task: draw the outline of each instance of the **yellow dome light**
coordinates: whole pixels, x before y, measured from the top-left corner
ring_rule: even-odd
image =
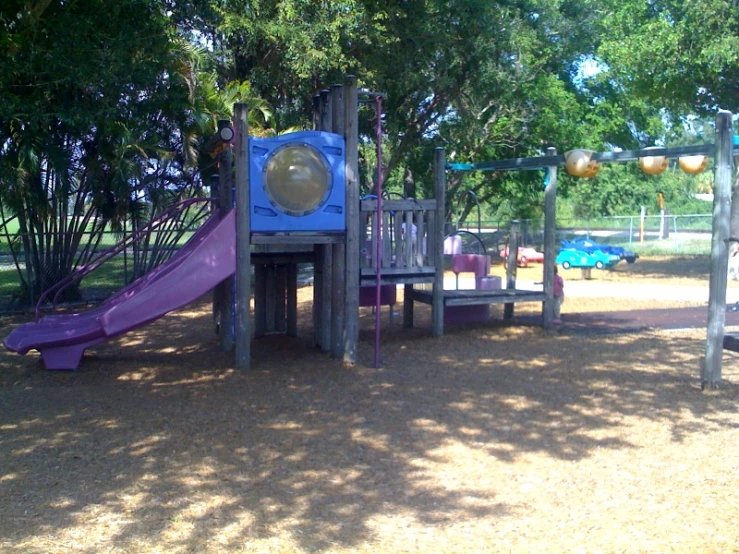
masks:
[[[668,159],[664,156],[647,156],[639,158],[639,165],[643,172],[649,175],[658,175],[664,172],[668,166]],[[659,148],[662,147],[651,147],[644,149],[647,150]]]
[[[597,174],[600,164],[596,161],[590,159],[594,152],[590,150],[586,150],[578,149],[565,152],[564,156],[566,162],[565,166],[568,174],[579,177],[593,177]]]
[[[707,156],[702,155],[695,155],[691,156],[679,157],[679,167],[685,172],[689,174],[696,174],[700,173],[706,169],[708,162]]]
[[[596,176],[601,166],[601,164],[595,160],[591,160],[588,164],[586,171],[583,175],[583,177],[588,178],[592,178]]]

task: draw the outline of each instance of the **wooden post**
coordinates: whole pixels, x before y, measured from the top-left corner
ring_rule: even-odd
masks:
[[[330,90],[322,90],[320,93],[320,114],[319,131],[331,131],[332,127],[332,103],[330,97]]]
[[[357,79],[353,76],[347,76],[344,85],[344,131],[346,154],[345,158],[346,188],[346,219],[347,223],[345,260],[346,259],[344,356],[344,362],[348,364],[357,364],[357,347],[359,331],[360,239],[358,146],[358,110]]]
[[[223,292],[222,283],[220,283],[213,289],[212,296],[212,313],[215,326],[215,330],[220,342],[221,330],[221,313],[227,306]],[[219,199],[220,195],[219,190],[219,182],[218,175],[214,173],[211,177],[210,188],[211,212],[218,210],[219,219],[223,219],[224,213],[220,211]]]
[[[414,301],[413,296],[414,288],[413,284],[404,284],[403,307],[403,328],[414,328]]]
[[[344,306],[346,279],[346,250],[344,242],[332,244],[332,268],[331,315],[331,356],[337,358],[342,356],[344,351],[344,323],[345,319]],[[343,134],[344,122],[343,87],[339,85],[332,85],[330,94],[331,112],[331,131],[336,134]]]
[[[333,253],[331,244],[321,244],[316,247],[316,263],[322,265],[322,280],[319,292],[321,299],[319,318],[319,346],[322,352],[327,352],[331,351],[332,311],[332,301]],[[322,90],[320,94],[320,131],[331,131],[331,114],[332,108],[328,90]]]
[[[220,347],[223,352],[231,352],[234,347],[234,307],[233,303],[234,289],[234,277],[227,279],[219,285],[219,293],[221,305],[219,326],[220,332]],[[229,146],[219,154],[219,206],[221,217],[225,216],[233,207],[233,201],[232,197],[234,181],[232,148]],[[231,124],[228,120],[226,123]],[[219,121],[219,129],[221,124]]]
[[[288,336],[297,337],[297,283],[298,271],[296,262],[288,265],[287,286],[286,313],[287,322],[286,333]]]
[[[730,205],[731,201],[733,136],[732,129],[732,113],[721,109],[716,116],[716,139],[712,238],[708,317],[705,356],[701,369],[701,388],[715,389],[720,386],[721,378],[726,302],[726,294],[728,259],[728,241],[730,234]]]
[[[411,282],[404,285],[403,308],[403,326],[406,328],[413,328],[414,324],[414,298],[413,300],[414,286]],[[404,194],[405,198],[416,198],[415,184],[413,175],[407,167],[404,174]],[[431,246],[432,240],[427,242],[427,246]],[[433,233],[433,229],[429,229],[429,233]],[[422,233],[419,232],[419,237],[422,237]],[[424,244],[421,241],[421,246]]]
[[[324,271],[325,259],[324,257],[325,245],[321,244],[314,244],[313,249],[314,254],[313,259],[313,308],[312,312],[313,326],[313,342],[315,347],[323,348],[323,330],[325,323],[323,319],[324,315],[324,295],[325,287],[324,283],[326,278]],[[314,98],[314,122],[315,130],[322,131],[325,120],[326,99],[323,91]]]
[[[332,325],[331,321],[332,295],[332,249],[330,244],[319,245],[320,255],[316,256],[316,262],[321,264],[323,277],[320,291],[321,299],[319,341],[319,346],[322,352],[329,352],[331,349],[331,333]]]
[[[277,329],[277,321],[276,317],[278,298],[276,268],[276,264],[267,264],[264,266],[265,272],[265,293],[264,297],[265,311],[265,330],[269,333],[274,333]],[[256,291],[255,293],[255,301],[256,299]]]
[[[315,244],[313,247],[313,307],[312,311],[313,327],[313,346],[321,348],[322,330],[323,299],[322,294],[324,289],[323,254],[324,250],[322,244]]]
[[[508,252],[506,270],[506,289],[510,291],[516,289],[516,277],[518,258],[518,252],[520,229],[520,223],[517,219],[511,222],[511,227],[508,244]],[[514,314],[514,303],[506,303],[504,306],[504,319],[511,319]]]
[[[443,336],[444,324],[444,294],[443,285],[444,263],[443,253],[445,201],[446,187],[446,170],[445,153],[443,148],[437,147],[434,153],[434,186],[437,208],[434,217],[434,225],[433,232],[435,237],[434,244],[433,261],[435,269],[432,297],[432,336],[437,337]]]
[[[312,120],[313,130],[319,130],[320,126],[320,94],[318,94],[313,97],[313,116]]]
[[[548,178],[545,190],[544,248],[543,290],[547,298],[543,304],[543,327],[548,328],[553,327],[554,301],[553,292],[554,274],[556,254],[556,199],[557,177],[557,166],[549,166],[546,170]],[[556,156],[556,148],[549,147],[547,151],[547,156]]]
[[[267,273],[265,264],[261,263],[256,263],[254,267],[254,280],[253,284],[254,298],[254,337],[259,338],[265,335],[267,331]]]
[[[274,265],[275,271],[275,286],[276,292],[275,297],[276,301],[275,310],[275,331],[281,333],[286,333],[286,303],[287,281],[287,263],[280,263]]]
[[[238,103],[234,105],[235,147],[236,229],[235,328],[235,359],[237,369],[250,369],[251,329],[250,312],[251,278],[250,214],[249,210],[250,200],[248,114],[248,106],[244,103]]]

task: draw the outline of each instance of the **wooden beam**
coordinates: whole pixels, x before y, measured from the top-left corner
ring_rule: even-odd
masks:
[[[297,280],[298,274],[297,263],[293,262],[287,265],[288,270],[287,281],[287,286],[286,313],[287,323],[286,332],[288,336],[297,337],[297,316],[298,312],[297,307]]]
[[[267,290],[266,286],[267,280],[267,264],[257,263],[254,268],[254,279],[253,283],[254,299],[254,337],[257,338],[264,336],[267,331]]]
[[[437,200],[418,200],[414,199],[394,200],[387,200],[383,199],[382,204],[383,211],[387,212],[392,211],[418,211],[435,210],[437,207]],[[378,204],[377,200],[371,198],[362,200],[360,204],[361,211],[366,212],[376,212]]]
[[[248,106],[244,103],[237,103],[234,107],[234,123],[236,136],[235,155],[236,220],[236,268],[235,291],[235,361],[237,369],[250,369],[251,328],[250,311],[251,285],[250,205],[248,113]]]
[[[274,245],[297,244],[313,245],[318,244],[330,244],[344,241],[344,233],[338,232],[318,232],[314,233],[300,232],[277,232],[273,233],[254,233],[251,238],[253,245]]]
[[[436,337],[442,336],[444,328],[444,298],[443,283],[444,261],[443,254],[446,177],[445,150],[439,147],[434,151],[434,187],[437,204],[437,209],[434,215],[433,232],[434,238],[433,264],[435,272],[432,296],[432,334]]]
[[[234,339],[233,335],[234,321],[233,301],[234,289],[234,278],[229,278],[219,285],[220,313],[219,330],[221,351],[230,352],[234,349]],[[232,148],[228,148],[219,153],[219,207],[222,218],[234,206],[232,197],[234,180]]]
[[[331,334],[332,326],[331,322],[332,308],[332,259],[332,246],[323,244],[316,246],[318,254],[315,261],[316,264],[321,264],[322,268],[322,279],[319,292],[321,299],[319,318],[319,346],[322,352],[330,352],[332,343],[331,338]]]
[[[553,326],[554,301],[553,294],[554,271],[557,248],[556,247],[556,210],[557,166],[548,166],[547,171],[547,181],[545,189],[544,216],[544,268],[543,275],[544,285],[543,289],[546,297],[543,307],[543,328],[549,328]],[[547,157],[556,157],[556,148],[547,148]]]
[[[728,240],[730,236],[730,215],[731,191],[733,170],[732,166],[733,154],[732,113],[721,109],[716,116],[716,136],[712,241],[711,254],[711,267],[709,287],[709,302],[705,356],[701,369],[701,388],[716,389],[720,385],[726,305],[726,295],[728,260]]]
[[[332,126],[332,104],[330,101],[330,91],[326,89],[320,91],[319,102],[320,102],[319,131],[330,131]]]
[[[520,234],[520,221],[516,220],[511,222],[511,226],[508,243],[508,254],[506,262],[506,290],[515,290],[516,286],[516,281],[518,261],[518,250]],[[504,307],[504,319],[511,319],[514,314],[514,303],[506,303]]]
[[[646,156],[664,156],[670,158],[678,158],[683,156],[698,155],[714,156],[716,147],[712,143],[703,145],[667,148],[663,147],[644,149],[594,153],[591,159],[605,163],[634,161]],[[510,171],[515,170],[539,170],[554,166],[565,166],[565,160],[564,155],[549,155],[545,156],[518,158],[468,164],[459,164],[466,170]],[[450,169],[454,170],[454,164],[450,164]]]
[[[332,315],[331,324],[331,357],[340,358],[344,353],[344,336],[345,320],[344,305],[346,281],[346,248],[344,242],[332,244],[332,282],[331,311]],[[342,85],[332,85],[330,94],[331,112],[331,132],[342,135],[344,128],[344,102]]]
[[[359,332],[359,286],[360,240],[359,187],[358,150],[359,146],[357,78],[353,76],[347,76],[344,85],[344,133],[346,151],[345,160],[346,194],[346,220],[347,224],[345,257],[346,261],[345,300],[344,362],[352,365],[357,363],[357,347]]]
[[[313,297],[312,310],[313,332],[313,342],[314,346],[322,348],[323,326],[324,323],[322,319],[324,312],[323,306],[324,298],[323,294],[324,290],[324,264],[325,258],[322,243],[314,243],[313,247],[314,251],[313,276]],[[321,91],[314,106],[314,127],[316,131],[323,131],[326,120],[326,98],[325,91]]]

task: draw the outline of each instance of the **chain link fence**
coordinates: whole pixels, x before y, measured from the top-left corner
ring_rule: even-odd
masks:
[[[40,299],[67,307],[99,303],[117,291],[168,260],[180,249],[210,215],[208,205],[198,199],[159,215],[134,233],[123,231],[119,233],[110,231],[91,233],[44,235],[35,237],[35,243],[18,231],[0,238],[0,313],[33,311]],[[77,240],[79,245],[74,257],[76,270],[64,269],[65,259],[59,250]],[[43,295],[50,287],[63,282],[68,284],[54,301],[56,292],[48,296]],[[27,253],[28,244],[36,249]],[[39,244],[44,246],[43,252],[39,254]],[[35,283],[44,283],[45,287],[38,287]]]
[[[587,219],[558,219],[555,234],[557,242],[577,236],[587,236],[600,243],[625,247],[642,254],[679,254],[704,255],[710,253],[712,226],[712,214],[678,215],[664,214],[649,216],[618,216]],[[480,236],[489,252],[501,251],[507,243],[510,232],[511,221],[477,221],[461,225],[459,229]],[[539,219],[519,220],[522,245],[542,248],[544,240],[544,219]]]
[[[586,235],[602,243],[623,246],[641,254],[710,254],[712,215],[666,215],[662,216],[628,216],[558,221],[556,233],[557,241],[579,235]],[[84,277],[77,288],[75,300],[68,301],[68,305],[93,304],[101,301],[140,276],[142,267],[150,268],[164,261],[181,247],[200,223],[190,220],[176,229],[178,238],[173,241],[172,237],[151,235],[147,247],[136,251],[129,247],[123,249],[98,269]],[[22,237],[16,234],[13,239],[16,257],[11,256],[9,245],[0,240],[0,314],[33,310],[42,291],[25,291],[20,276],[26,272]],[[467,250],[476,251],[481,240],[490,255],[494,255],[505,247],[510,230],[510,222],[481,221],[479,225],[461,225],[460,229],[469,232],[462,235]],[[543,219],[520,220],[522,244],[540,249],[543,245]],[[102,234],[94,248],[97,253],[113,248],[119,243],[122,235],[111,232]],[[142,265],[142,259],[149,261]]]
[[[33,279],[28,278],[29,269],[26,263],[29,257],[23,245],[28,243],[23,239],[30,238],[18,232],[13,238],[15,256],[5,249],[0,254],[0,311],[4,312],[25,311],[33,309],[43,291],[33,289]],[[133,273],[130,252],[123,252],[103,267],[83,278],[79,285],[77,304],[98,302],[129,283]],[[105,232],[100,235],[100,240],[91,252],[94,255],[114,247],[119,241],[121,235],[111,232]],[[40,262],[36,270],[42,274],[42,280],[48,282],[58,270],[57,266]],[[43,242],[48,237],[40,237]]]

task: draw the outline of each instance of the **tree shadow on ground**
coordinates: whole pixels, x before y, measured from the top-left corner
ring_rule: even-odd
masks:
[[[454,327],[440,340],[428,336],[428,314],[419,314],[417,330],[384,326],[380,369],[369,368],[373,350],[372,312],[364,309],[358,367],[348,368],[312,347],[309,309],[301,305],[300,339],[274,335],[252,342],[253,371],[235,371],[231,355],[218,351],[208,304],[202,303],[91,352],[76,373],[42,371],[39,360],[3,353],[0,357],[2,423],[0,445],[0,543],[7,552],[49,552],[49,541],[79,537],[77,552],[92,553],[113,545],[125,551],[240,551],[276,535],[287,535],[303,552],[352,547],[372,541],[385,514],[398,514],[428,526],[524,512],[526,507],[499,502],[497,493],[506,485],[505,468],[535,454],[562,462],[577,462],[599,451],[635,448],[627,428],[635,422],[655,422],[669,428],[677,449],[687,436],[737,425],[739,388],[729,382],[721,394],[703,396],[697,388],[697,362],[702,346],[699,340],[670,338],[652,333],[584,337],[550,334],[540,329],[500,326]]]

